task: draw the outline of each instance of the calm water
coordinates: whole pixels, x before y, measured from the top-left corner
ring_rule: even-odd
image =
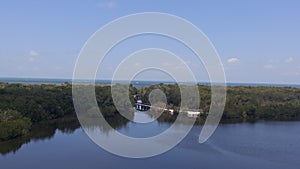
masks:
[[[72,122],[60,122],[50,125],[44,125],[34,128],[34,134],[29,138],[20,139],[0,144],[0,169],[36,169],[40,168],[47,169],[97,169],[102,168],[109,169],[156,168],[168,169],[181,168],[197,169],[202,168],[236,168],[251,169],[255,168],[274,169],[299,169],[300,163],[300,122],[264,122],[232,124],[224,124],[219,126],[215,134],[205,144],[198,144],[198,136],[201,130],[201,126],[195,126],[185,139],[173,149],[161,155],[155,157],[144,159],[130,159],[116,156],[107,152],[96,145],[89,139],[80,127],[78,123]],[[168,128],[171,124],[167,123],[163,123],[155,121],[146,125],[142,125],[130,122],[119,122],[115,119],[110,122],[112,126],[116,126],[119,131],[130,136],[143,137],[157,134]],[[102,128],[101,131],[106,133],[113,132]],[[135,118],[146,118],[139,115]]]

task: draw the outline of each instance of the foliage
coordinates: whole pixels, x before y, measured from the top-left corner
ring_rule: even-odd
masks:
[[[8,111],[3,111],[0,115],[0,139],[5,140],[27,134],[32,123],[39,123],[43,121],[47,121],[64,117],[68,115],[75,116],[75,112],[72,97],[72,86],[66,83],[59,85],[44,84],[40,85],[18,84],[14,84],[0,83],[0,110],[10,110]],[[95,88],[97,102],[102,113],[105,118],[112,118],[119,114],[114,105],[111,94],[111,86],[103,86],[97,85]],[[130,86],[130,99],[133,104],[133,96],[136,92],[136,88]],[[118,100],[124,101],[123,97]]]
[[[35,123],[64,117],[67,115],[75,116],[75,112],[72,97],[72,86],[66,83],[62,85],[51,85],[47,84],[39,85],[15,84],[0,83],[0,139],[3,140],[13,138],[27,134],[30,129],[31,123]],[[300,89],[296,88],[282,87],[258,87],[236,86],[234,87],[227,87],[227,96],[225,109],[222,119],[227,120],[239,121],[243,120],[256,120],[260,119],[267,120],[300,120]],[[150,93],[154,89],[160,89],[166,94],[167,102],[167,107],[173,109],[178,112],[181,102],[180,90],[178,85],[157,84],[138,89],[130,85],[129,89],[130,103],[122,94],[126,89],[121,85],[117,85],[117,90],[120,91],[120,95],[116,95],[119,104],[130,106],[134,105],[133,95],[138,93],[142,95],[143,102],[147,104]],[[106,86],[96,85],[95,90],[97,102],[102,114],[106,118],[113,118],[120,115],[114,104],[111,94],[111,86]],[[206,117],[209,111],[211,102],[211,90],[209,86],[203,85],[198,85],[201,100],[199,109],[204,112],[197,121],[203,121]],[[171,122],[175,117],[170,118],[164,115],[160,120],[166,119]]]
[[[2,140],[6,140],[20,136],[28,134],[29,131],[31,126],[31,122],[29,118],[23,117],[19,112],[11,110],[7,110],[7,111],[0,110],[0,141]]]
[[[31,85],[13,84],[9,84],[4,88],[0,89],[0,109],[6,110],[10,109],[19,111],[22,115],[29,118],[33,122],[37,122],[45,120],[56,119],[54,118],[62,117],[66,114],[74,113],[74,111],[71,94],[71,87],[69,86],[66,87],[53,85]]]
[[[227,92],[226,103],[222,120],[234,120],[238,121],[245,120],[256,120],[260,119],[267,120],[300,120],[300,88],[280,87],[261,87],[239,86],[235,86],[233,87],[227,87]],[[153,85],[149,87],[145,87],[141,89],[141,93],[144,95],[143,99],[146,103],[150,92],[154,89],[161,89],[165,93],[168,100],[168,105],[176,110],[180,107],[180,91],[178,85],[170,85],[161,84],[157,85]],[[199,92],[200,96],[200,105],[199,109],[204,112],[204,115],[199,118],[205,118],[209,112],[211,101],[211,91],[210,86],[202,85],[198,85]]]

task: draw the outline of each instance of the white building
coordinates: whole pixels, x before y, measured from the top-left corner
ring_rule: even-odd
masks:
[[[190,117],[196,117],[200,115],[202,113],[198,111],[186,111],[186,112],[189,118]]]

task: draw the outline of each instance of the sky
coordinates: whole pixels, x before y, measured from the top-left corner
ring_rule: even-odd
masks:
[[[300,1],[294,0],[267,0],[263,1],[259,0],[246,1],[234,0],[220,1],[212,0],[208,1],[193,0],[189,1],[169,0],[153,0],[149,1],[133,0],[48,0],[39,1],[29,0],[25,1],[9,0],[0,2],[0,77],[62,78],[72,78],[75,62],[82,47],[91,35],[106,24],[120,17],[131,14],[145,12],[159,12],[172,14],[185,19],[197,26],[210,40],[218,52],[223,65],[227,82],[260,83],[279,83],[300,84]],[[200,82],[209,80],[205,75],[205,69],[193,60],[194,56],[180,44],[169,39],[155,36],[147,36],[133,38],[121,44],[108,54],[98,71],[97,78],[108,79],[119,62],[127,55],[137,50],[149,47],[157,47],[170,50],[181,55],[183,60],[190,66]],[[155,80],[155,76],[145,73],[144,77]]]

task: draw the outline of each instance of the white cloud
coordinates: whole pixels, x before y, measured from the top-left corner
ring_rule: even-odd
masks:
[[[29,53],[30,57],[29,58],[29,62],[34,62],[37,56],[38,57],[40,54],[36,51],[34,50],[30,50]]]
[[[264,65],[264,68],[267,69],[272,69],[273,67],[273,65],[271,64],[268,64]]]
[[[34,50],[30,50],[29,54],[31,54],[29,55],[35,57],[40,55],[39,54],[38,52]]]
[[[111,8],[115,7],[116,3],[113,1],[103,1],[105,2],[101,2],[96,5],[100,8]]]
[[[237,58],[232,57],[234,58],[230,58],[226,61],[229,63],[235,63],[239,62],[239,59]]]
[[[294,61],[295,60],[291,57],[290,57],[284,61],[287,63],[290,63]]]

